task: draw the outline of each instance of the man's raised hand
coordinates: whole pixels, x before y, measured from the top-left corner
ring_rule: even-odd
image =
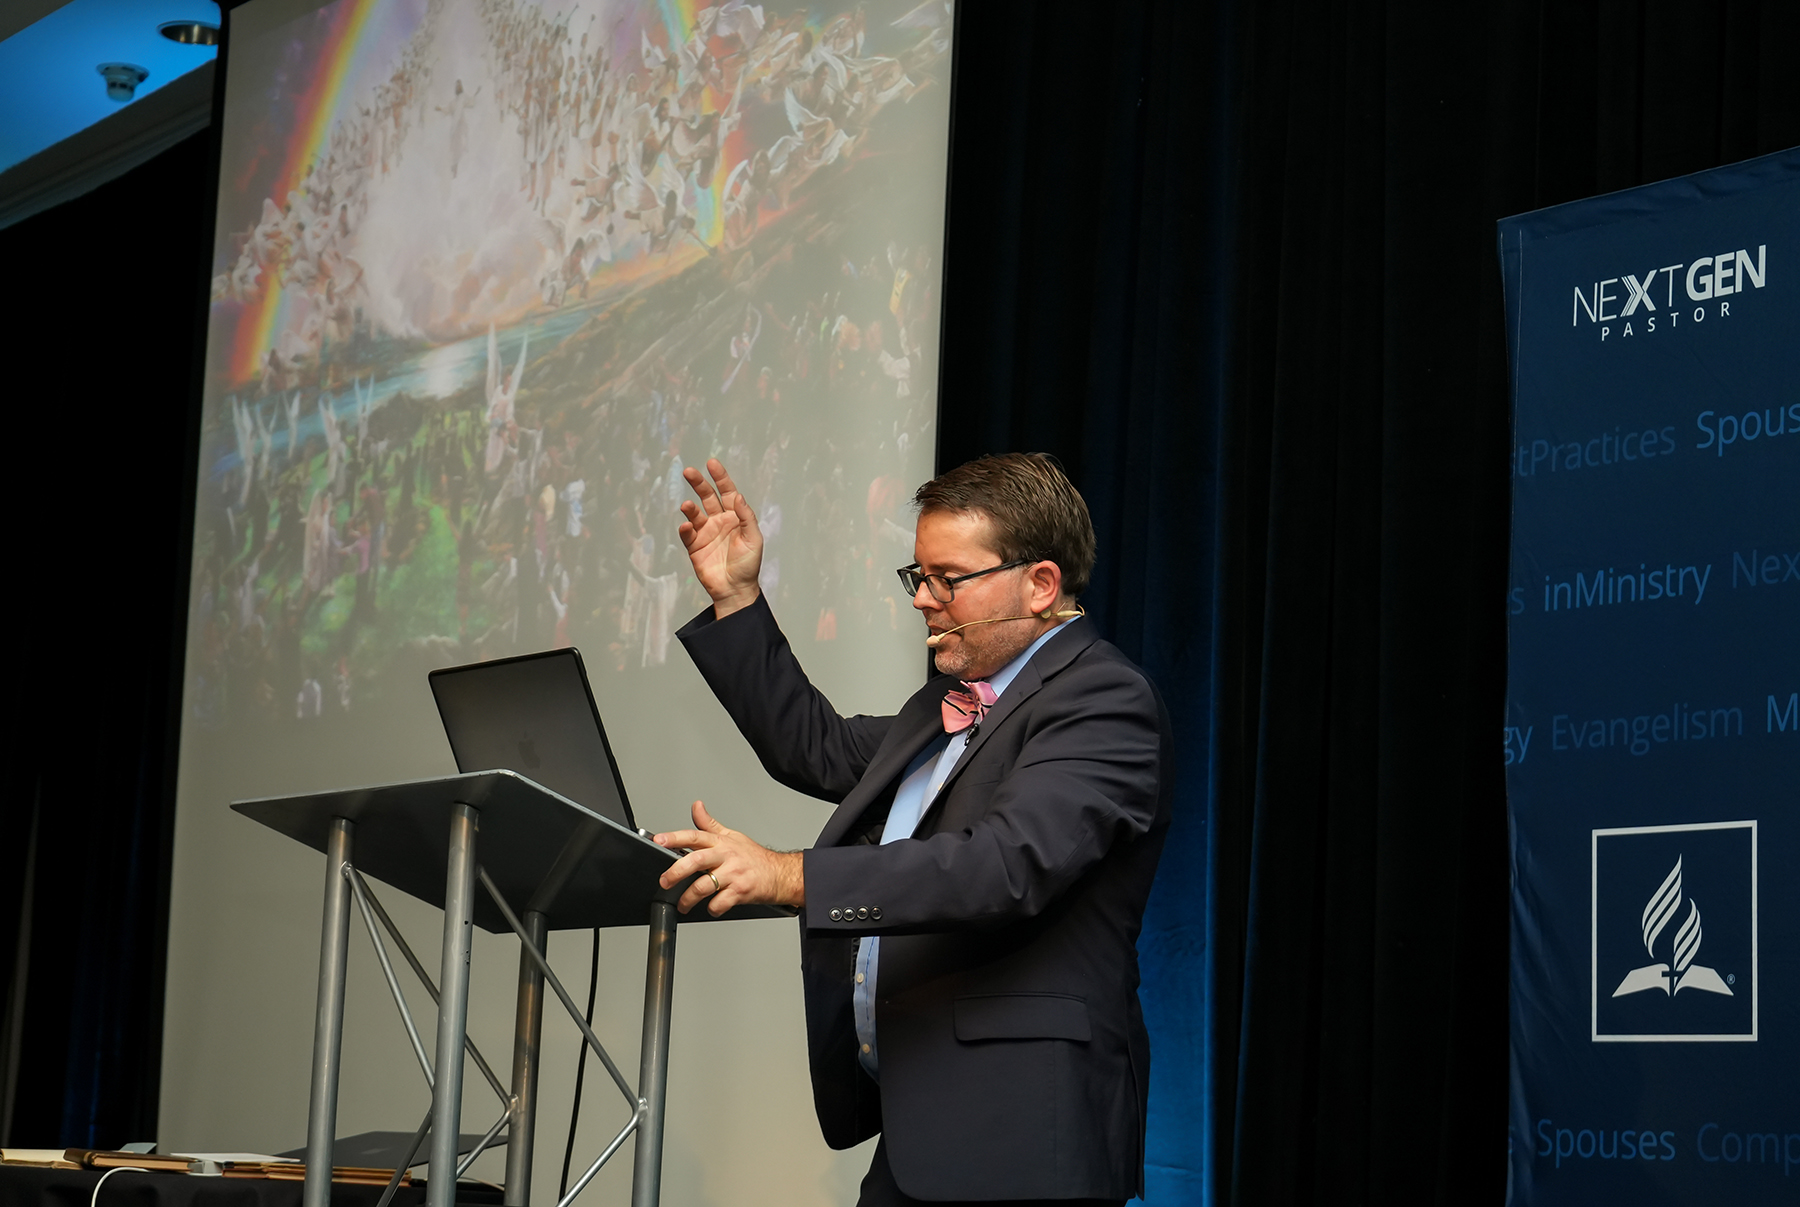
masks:
[[[763,551],[763,538],[752,510],[718,459],[710,458],[705,464],[712,481],[692,466],[684,468],[683,474],[699,501],[685,501],[679,506],[684,518],[678,531],[699,582],[713,600],[715,618],[721,618],[754,602],[760,593],[758,579]]]

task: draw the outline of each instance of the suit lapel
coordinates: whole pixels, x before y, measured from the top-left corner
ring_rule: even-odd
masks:
[[[1045,684],[1099,637],[1091,624],[1086,626],[1071,626],[1050,641],[1023,667],[979,725],[976,736],[968,742],[934,800],[928,803],[921,825],[934,814],[956,780],[995,732]]]
[[[865,812],[895,785],[909,762],[934,738],[943,733],[941,703],[946,693],[959,682],[952,676],[938,674],[910,699],[897,715],[890,733],[856,786],[838,806],[813,845],[825,847],[839,844]],[[993,709],[989,711],[921,819],[921,828],[934,816],[953,783],[990,738],[1033,695],[1099,637],[1092,623],[1085,625],[1070,625],[1044,646],[1015,677]]]
[[[856,786],[838,806],[814,843],[818,847],[837,846],[869,807],[896,783],[910,761],[934,738],[943,733],[940,704],[945,694],[956,682],[951,676],[935,677],[909,700],[896,717],[887,739],[879,749]]]

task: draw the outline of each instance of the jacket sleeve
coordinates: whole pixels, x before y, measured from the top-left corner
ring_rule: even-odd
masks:
[[[717,621],[709,607],[676,633],[700,672],[773,779],[797,791],[837,804],[856,786],[888,730],[892,717],[841,716],[807,678],[762,596],[754,604]]]
[[[1168,743],[1161,705],[1149,683],[1133,669],[1114,661],[1064,671],[1056,702],[1016,718],[1029,727],[1014,762],[997,780],[985,780],[977,761],[962,770],[948,791],[987,794],[986,810],[971,824],[889,844],[814,848],[804,852],[807,927],[845,934],[920,933],[1006,924],[1038,915],[1119,844],[1146,835],[1157,822]],[[869,917],[834,921],[828,914],[834,906],[868,907]]]

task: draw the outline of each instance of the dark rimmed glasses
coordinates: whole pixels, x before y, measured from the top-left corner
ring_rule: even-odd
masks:
[[[1032,564],[1034,559],[1016,559],[984,570],[956,576],[921,573],[917,564],[898,569],[896,573],[909,596],[915,596],[920,586],[924,585],[934,600],[940,603],[949,603],[953,601],[956,587],[967,581],[1002,571]]]

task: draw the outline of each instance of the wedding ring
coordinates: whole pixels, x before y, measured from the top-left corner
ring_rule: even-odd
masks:
[[[722,890],[723,886],[713,871],[708,870],[705,874],[711,879],[714,885],[714,890],[715,894]]]

